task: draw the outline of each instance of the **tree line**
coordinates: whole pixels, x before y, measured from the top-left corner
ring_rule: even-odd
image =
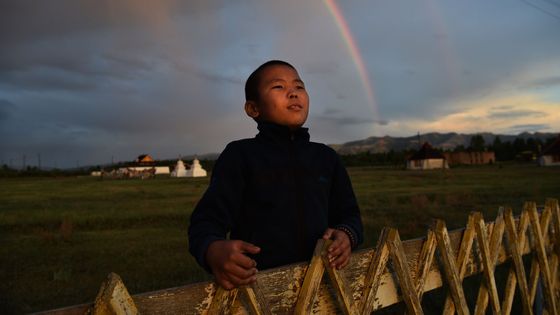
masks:
[[[468,146],[460,145],[449,151],[454,152],[478,152],[491,151],[495,153],[496,161],[502,162],[507,161],[531,161],[538,157],[544,149],[555,141],[555,137],[548,138],[544,141],[538,138],[522,138],[518,137],[511,141],[502,141],[500,137],[496,136],[492,143],[486,143],[482,135],[473,135]],[[413,154],[417,150],[409,150],[397,151],[391,150],[387,152],[377,153],[372,153],[368,151],[353,154],[341,155],[342,163],[347,166],[365,166],[374,165],[402,167],[407,158]]]
[[[511,141],[502,141],[499,135],[495,137],[492,143],[486,144],[482,135],[474,135],[471,138],[469,147],[465,148],[461,146],[456,147],[454,151],[458,152],[465,151],[472,151],[476,152],[487,151],[494,151],[497,161],[527,160],[531,160],[539,156],[545,148],[553,143],[556,138],[552,137],[543,140],[539,138],[527,138],[527,139],[518,137]]]

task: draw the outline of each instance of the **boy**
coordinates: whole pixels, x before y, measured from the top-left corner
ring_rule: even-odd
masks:
[[[209,187],[192,213],[189,231],[189,249],[200,265],[213,273],[219,285],[228,289],[255,282],[257,267],[264,269],[310,259],[318,238],[334,240],[327,252],[332,266],[339,269],[348,265],[351,249],[362,243],[363,233],[359,210],[348,176],[335,151],[325,145],[311,142],[306,128],[301,128],[307,118],[309,106],[309,98],[303,82],[293,66],[283,61],[273,60],[263,64],[250,75],[245,86],[245,112],[257,122],[259,132],[255,138],[231,142],[221,154],[215,165]]]

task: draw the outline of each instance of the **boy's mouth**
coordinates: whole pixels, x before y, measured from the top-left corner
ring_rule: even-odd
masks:
[[[297,104],[291,104],[293,105],[289,105],[288,108],[290,110],[302,110],[303,107],[301,105]]]

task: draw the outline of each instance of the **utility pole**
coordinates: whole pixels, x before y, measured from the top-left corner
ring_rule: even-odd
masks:
[[[39,153],[37,154],[38,162],[38,169],[41,170],[41,154]]]

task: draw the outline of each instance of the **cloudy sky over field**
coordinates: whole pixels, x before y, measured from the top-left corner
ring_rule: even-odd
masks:
[[[560,0],[452,1],[425,0],[285,1],[216,1],[212,0],[170,1],[76,1],[0,0],[0,163],[21,166],[25,155],[27,165],[36,165],[40,153],[43,166],[67,167],[130,160],[145,152],[159,159],[220,151],[230,140],[255,136],[256,126],[243,112],[243,84],[249,72],[268,59],[284,59],[295,65],[306,84],[312,102],[308,124],[314,141],[337,143],[374,136],[409,136],[421,132],[487,132],[515,134],[525,131],[558,132],[560,124]]]

